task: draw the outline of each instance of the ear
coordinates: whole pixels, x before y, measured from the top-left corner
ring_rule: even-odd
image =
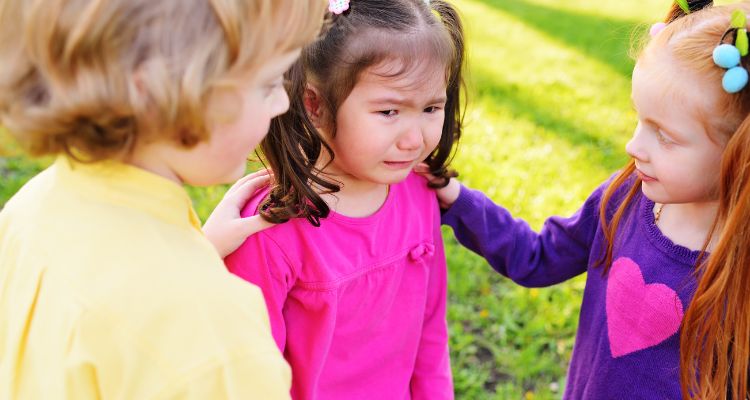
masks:
[[[303,94],[303,100],[306,111],[311,121],[316,128],[320,129],[324,123],[324,117],[325,109],[323,104],[324,102],[319,90],[314,86],[310,84],[307,84]]]

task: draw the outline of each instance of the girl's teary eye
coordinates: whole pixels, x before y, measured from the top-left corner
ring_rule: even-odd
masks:
[[[439,111],[443,108],[442,107],[436,106],[431,106],[424,109],[424,112],[429,113],[434,113]]]
[[[377,112],[387,117],[393,117],[397,115],[399,113],[395,110],[382,110]]]

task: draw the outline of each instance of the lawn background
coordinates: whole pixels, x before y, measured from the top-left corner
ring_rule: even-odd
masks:
[[[465,132],[454,164],[466,185],[482,190],[537,230],[548,215],[572,215],[589,193],[627,160],[623,148],[637,121],[630,104],[631,46],[646,29],[665,14],[670,4],[668,0],[609,1],[591,0],[455,0],[465,21],[470,67],[467,78],[469,98]],[[449,229],[444,228],[449,266],[449,317],[451,353],[458,399],[559,399],[565,385],[565,373],[573,344],[584,281],[584,276],[547,289],[523,289],[495,274],[484,261],[456,244]],[[21,154],[7,133],[0,131],[0,207],[34,174],[48,164],[50,160],[30,160]],[[199,214],[205,219],[226,188],[188,188]]]

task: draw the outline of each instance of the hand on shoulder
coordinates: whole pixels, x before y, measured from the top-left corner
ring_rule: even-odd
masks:
[[[436,194],[439,202],[440,208],[446,210],[452,206],[458,198],[460,194],[461,184],[456,178],[450,178],[448,184],[444,187],[435,189]],[[429,169],[427,165],[423,163],[419,163],[414,169],[414,172],[426,178],[432,182],[436,180],[436,177],[429,173]]]
[[[250,236],[274,225],[258,215],[242,219],[240,212],[251,197],[259,190],[268,185],[271,176],[267,170],[262,170],[250,174],[240,179],[230,188],[211,214],[202,228],[205,235],[218,251],[219,255],[223,258],[232,253]]]

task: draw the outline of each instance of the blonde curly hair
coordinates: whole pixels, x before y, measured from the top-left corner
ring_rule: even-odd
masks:
[[[323,0],[3,0],[0,4],[0,90],[0,124],[15,136],[26,150],[35,156],[65,153],[81,161],[92,162],[105,159],[126,157],[135,144],[164,140],[189,148],[208,138],[210,94],[221,88],[233,87],[249,77],[268,59],[301,47],[318,36],[327,3]]]

